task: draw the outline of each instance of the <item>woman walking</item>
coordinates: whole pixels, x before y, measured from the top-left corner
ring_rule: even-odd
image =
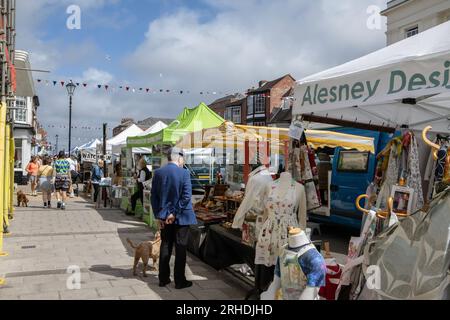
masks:
[[[44,204],[44,208],[51,208],[51,197],[53,189],[54,170],[51,164],[52,160],[46,156],[43,160],[43,165],[39,169],[38,174],[39,188],[42,193],[43,200]]]
[[[70,185],[70,165],[65,156],[64,151],[61,151],[58,156],[58,159],[54,161],[54,168],[56,177],[55,180],[55,186],[57,201],[58,201],[57,208],[64,210],[66,209],[66,205],[67,193],[69,189]]]
[[[37,161],[37,157],[33,156],[27,166],[26,169],[28,176],[29,180],[31,183],[31,195],[33,196],[37,196],[36,188],[37,184],[37,176],[39,168],[38,162]]]

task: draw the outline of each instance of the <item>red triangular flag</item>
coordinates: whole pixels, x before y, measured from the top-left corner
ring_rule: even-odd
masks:
[[[146,92],[148,93],[150,89],[148,88],[146,88]]]
[[[105,90],[108,90],[108,87],[110,86],[106,85],[105,86]]]
[[[64,86],[65,82],[63,81],[61,81],[61,85]]]
[[[130,87],[126,87],[126,90],[129,91]]]
[[[88,85],[85,83],[83,83],[83,86],[86,87]]]

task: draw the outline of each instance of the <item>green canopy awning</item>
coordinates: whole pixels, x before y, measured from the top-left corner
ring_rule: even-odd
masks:
[[[127,140],[127,148],[134,148],[151,147],[154,145],[158,145],[165,144],[169,145],[174,144],[178,141],[185,135],[192,132],[200,131],[204,129],[213,128],[219,126],[226,121],[213,111],[205,104],[201,103],[200,105],[192,109],[185,108],[182,113],[179,114],[175,121],[171,123],[168,127],[156,133],[145,136],[137,137],[129,137]]]

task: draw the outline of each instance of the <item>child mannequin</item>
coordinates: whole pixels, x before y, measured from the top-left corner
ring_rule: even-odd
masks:
[[[284,300],[317,300],[320,288],[325,285],[326,268],[324,259],[311,242],[304,231],[299,228],[291,228],[289,231],[289,244],[283,250],[280,256],[276,267],[274,280],[267,291],[261,294],[261,300],[275,300],[277,292],[281,287]]]

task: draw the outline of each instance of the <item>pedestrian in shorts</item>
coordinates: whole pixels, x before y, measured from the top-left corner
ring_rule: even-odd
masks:
[[[64,210],[66,209],[66,205],[67,193],[70,187],[70,164],[67,160],[64,151],[61,151],[58,156],[58,159],[54,161],[54,167],[56,176],[55,181],[55,188],[57,201],[57,208]]]

